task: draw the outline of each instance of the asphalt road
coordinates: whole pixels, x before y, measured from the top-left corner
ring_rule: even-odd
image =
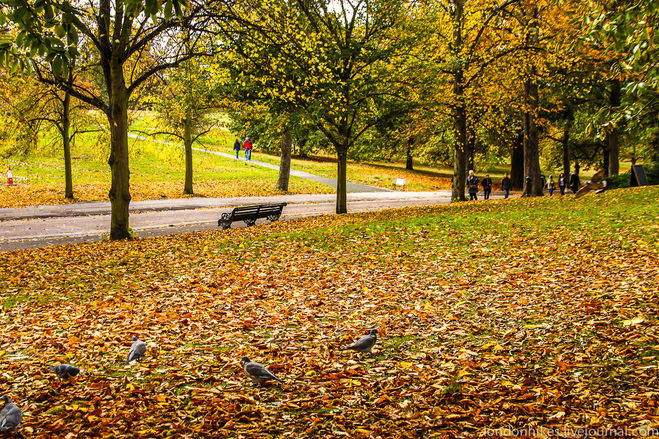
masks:
[[[110,224],[109,207],[108,203],[88,204],[76,203],[78,205],[46,206],[18,209],[0,209],[0,251],[9,251],[73,243],[98,241],[106,238]],[[231,206],[250,203],[256,200],[242,198],[238,199],[200,199],[187,199],[162,201],[158,200],[140,206],[141,210],[131,213],[130,224],[137,236],[143,237],[174,234],[217,229],[217,221],[221,214],[231,210]],[[400,192],[349,194],[348,211],[352,213],[381,210],[400,207],[445,204],[450,203],[450,191],[432,192]],[[303,217],[333,214],[335,210],[334,196],[259,197],[258,202],[275,202],[288,201],[280,220],[287,220]],[[200,207],[224,203],[223,207]],[[242,227],[244,223],[234,223],[233,227]]]

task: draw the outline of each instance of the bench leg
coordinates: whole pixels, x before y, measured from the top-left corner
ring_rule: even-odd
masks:
[[[243,222],[249,227],[254,226],[256,222],[256,219],[247,219]]]

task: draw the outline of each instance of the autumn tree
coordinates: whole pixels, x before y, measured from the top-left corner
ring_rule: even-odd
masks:
[[[232,10],[243,31],[227,29],[227,33],[250,65],[240,73],[237,80],[258,84],[260,94],[281,104],[287,109],[293,108],[318,129],[335,149],[338,159],[336,213],[347,213],[346,176],[348,152],[360,136],[390,113],[387,109],[392,100],[402,99],[398,85],[391,80],[389,66],[400,48],[392,33],[402,14],[404,3],[397,0],[380,1],[362,0],[356,2],[342,1],[327,1],[309,2],[297,0],[275,3],[247,2]]]
[[[184,194],[193,194],[193,145],[201,136],[209,132],[218,123],[218,119],[214,117],[218,105],[212,79],[212,74],[207,64],[199,59],[191,59],[181,63],[179,67],[159,74],[160,84],[154,87],[150,96],[146,101],[152,105],[157,114],[158,129],[150,135],[166,134],[179,138],[184,144],[185,166]]]
[[[131,95],[156,73],[177,66],[184,61],[201,55],[205,50],[193,44],[190,51],[176,41],[175,33],[182,28],[187,29],[196,41],[206,29],[210,20],[207,12],[208,2],[169,0],[162,1],[150,0],[99,0],[83,4],[45,0],[34,5],[26,0],[6,0],[0,2],[2,20],[11,22],[16,30],[14,43],[24,58],[45,61],[49,67],[47,71],[41,70],[38,63],[31,63],[42,82],[60,87],[78,99],[101,110],[107,117],[111,139],[109,158],[112,180],[109,196],[112,205],[110,239],[129,238],[129,204],[131,199],[129,187],[128,130],[128,106]],[[103,82],[103,90],[97,90],[78,83],[67,85],[68,67],[79,54],[77,43],[82,36],[88,41],[97,59]],[[136,69],[139,59],[146,62]],[[148,52],[153,56],[145,57]]]

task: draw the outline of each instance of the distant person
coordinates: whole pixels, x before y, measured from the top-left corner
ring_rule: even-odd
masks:
[[[546,186],[549,192],[549,195],[552,196],[555,189],[555,183],[553,179],[553,175],[549,175],[549,178]]]
[[[505,173],[504,177],[501,182],[502,189],[504,192],[504,198],[508,198],[509,196],[512,185],[511,180],[508,175],[508,173]]]
[[[559,178],[558,181],[558,185],[560,192],[561,196],[565,194],[565,190],[567,185],[567,181],[564,173],[561,173]]]
[[[477,200],[478,185],[479,181],[477,177],[474,175],[474,171],[473,170],[469,170],[469,174],[467,178],[467,185],[470,197],[470,200]]]
[[[545,174],[541,174],[540,177],[541,187],[541,191],[543,195],[544,193],[544,189],[546,186],[547,181],[545,176],[543,175]]]
[[[482,181],[481,183],[483,187],[484,195],[484,200],[488,200],[490,196],[492,188],[492,181],[488,173],[486,176]]]
[[[249,138],[250,137],[246,137],[244,142],[243,143],[244,152],[246,161],[250,161],[251,159],[252,145],[252,143]]]
[[[569,184],[570,188],[574,194],[578,191],[580,185],[580,181],[578,173],[578,169],[576,166],[573,174],[571,174]]]
[[[241,144],[238,138],[236,138],[234,143],[233,148],[236,154],[236,158],[238,159],[239,157],[239,153],[241,146]]]

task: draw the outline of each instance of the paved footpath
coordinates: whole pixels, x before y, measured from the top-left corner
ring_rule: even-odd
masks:
[[[131,203],[130,225],[139,237],[143,237],[217,229],[217,221],[223,212],[229,211],[234,206],[261,203],[288,202],[283,211],[282,220],[335,213],[336,194],[324,194],[306,195],[302,194],[267,197],[213,198],[191,198],[139,201]],[[0,209],[0,251],[7,251],[71,243],[96,241],[106,238],[110,224],[110,202],[89,202],[61,205]],[[379,210],[398,207],[449,204],[451,194],[449,190],[433,192],[369,192],[348,194],[348,211],[352,213]],[[234,223],[234,227],[242,227],[244,223]]]
[[[217,221],[223,212],[227,212],[233,207],[242,205],[287,202],[280,219],[287,220],[295,218],[331,214],[335,212],[336,194],[299,194],[267,197],[208,198],[201,197],[136,201],[130,204],[130,225],[138,237],[156,236],[217,229]],[[33,206],[21,208],[0,208],[0,251],[8,251],[74,243],[104,240],[109,231],[111,206],[109,202],[84,202],[59,205]],[[451,192],[447,190],[434,192],[404,192],[347,182],[347,210],[353,213],[401,207],[446,204],[450,203]],[[336,180],[291,169],[291,175],[323,183],[336,188]],[[277,170],[279,166],[251,159],[251,164]],[[194,148],[199,151],[235,159],[235,155]],[[129,136],[162,143],[169,143],[131,134]],[[242,223],[234,223],[233,227],[244,227]],[[492,198],[499,198],[503,195],[494,193]]]

